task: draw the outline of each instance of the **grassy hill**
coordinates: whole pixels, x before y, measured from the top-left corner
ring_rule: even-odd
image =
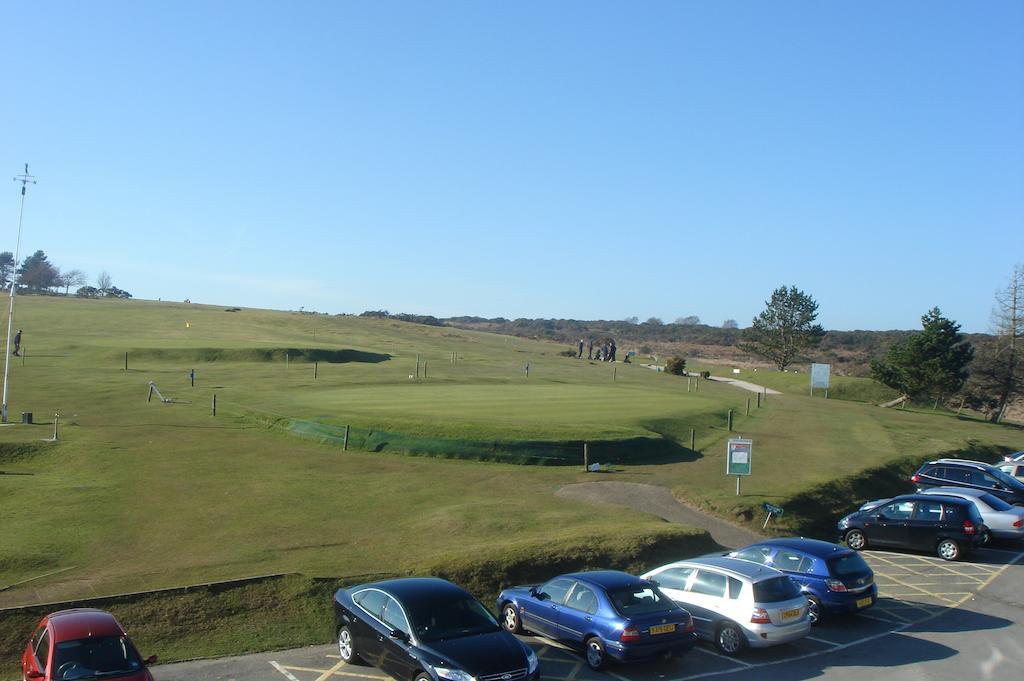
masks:
[[[956,450],[989,454],[1024,447],[1021,429],[926,412],[883,410],[863,402],[813,399],[801,392],[770,397],[764,408],[743,415],[750,392],[702,380],[698,392],[687,392],[687,380],[632,365],[580,361],[560,355],[565,346],[492,334],[394,321],[141,301],[84,300],[26,296],[18,299],[15,327],[24,329],[25,358],[12,358],[9,402],[12,423],[26,410],[34,413],[36,424],[0,426],[0,606],[36,603],[283,572],[334,578],[368,573],[440,571],[446,565],[533,565],[586,564],[642,565],[638,546],[706,546],[693,531],[617,507],[586,505],[553,495],[565,483],[612,479],[670,486],[678,497],[740,522],[756,522],[760,502],[795,503],[785,520],[800,529],[811,516],[834,513],[820,503],[797,503],[828,484],[899,459]],[[754,472],[737,498],[734,480],[723,475],[727,409],[736,410],[735,433],[754,438]],[[591,460],[615,464],[612,473],[587,474],[582,471],[582,442],[591,443]],[[240,651],[243,642],[219,640],[204,652]],[[165,630],[159,649],[190,653]],[[172,403],[146,400],[151,380]],[[261,637],[262,646],[295,643],[293,637]],[[60,441],[46,443],[59,413]],[[565,547],[621,547],[594,554]],[[353,452],[340,449],[347,425]],[[689,449],[690,428],[696,431],[696,447]],[[508,462],[560,464],[527,467]],[[219,412],[210,415],[215,393]]]

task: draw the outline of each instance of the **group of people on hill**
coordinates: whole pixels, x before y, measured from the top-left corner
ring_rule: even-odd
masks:
[[[600,344],[595,352],[593,339],[586,340],[588,360],[607,361],[615,362],[617,349],[615,341],[609,338]],[[582,338],[578,340],[578,349],[577,358],[582,359],[584,345],[585,341]]]

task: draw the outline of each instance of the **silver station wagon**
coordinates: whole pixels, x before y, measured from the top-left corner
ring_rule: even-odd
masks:
[[[790,642],[805,636],[811,631],[811,621],[808,615],[808,601],[797,583],[788,576],[771,567],[729,557],[705,557],[672,563],[647,572],[642,577],[656,582],[663,593],[691,612],[698,637],[714,643],[724,655],[734,656],[747,647],[766,647]]]

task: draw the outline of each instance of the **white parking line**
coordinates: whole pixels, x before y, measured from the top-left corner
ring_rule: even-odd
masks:
[[[270,665],[274,667],[278,671],[288,679],[288,681],[301,681],[275,661],[270,661]]]
[[[837,642],[836,642],[807,635],[804,637],[805,639],[828,645],[834,646],[841,645]]]
[[[744,667],[754,667],[755,665],[735,658],[726,656],[698,645],[693,648],[693,649],[724,660],[735,663]]]

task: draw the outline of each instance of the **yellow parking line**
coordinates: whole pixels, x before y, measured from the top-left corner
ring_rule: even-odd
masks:
[[[941,600],[950,600],[950,602],[954,602],[952,600],[946,599],[942,596],[916,586],[893,577],[890,578],[905,587],[910,588],[930,596],[937,598]]]
[[[326,681],[340,669],[347,664],[342,660],[338,660],[340,661],[330,669],[323,672],[315,681]],[[378,676],[373,678],[379,678]]]
[[[349,676],[382,681],[390,677],[379,675],[375,675],[363,674],[355,672],[339,671],[345,666],[345,662],[339,662],[330,669],[313,668],[294,665],[277,665],[278,671],[295,671],[316,673],[321,675],[315,681],[326,681],[332,676]]]
[[[576,676],[582,667],[583,666],[582,662],[576,662],[573,667],[569,674],[564,677],[564,681],[575,681]]]

